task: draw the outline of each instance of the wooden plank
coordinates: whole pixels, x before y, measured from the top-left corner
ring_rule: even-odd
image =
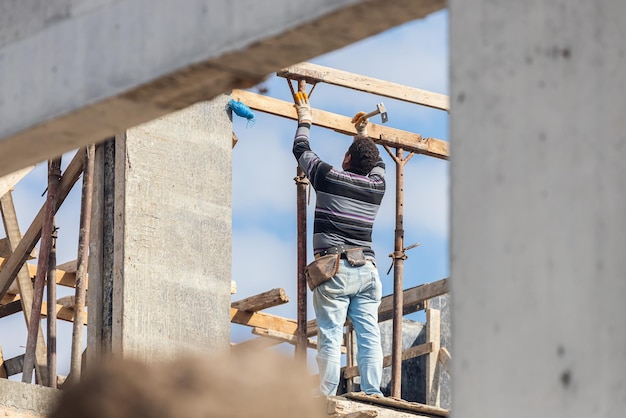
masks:
[[[4,196],[8,192],[23,178],[34,169],[35,165],[32,165],[19,170],[1,177],[0,178],[0,197]]]
[[[432,415],[426,415],[418,414],[413,411],[402,411],[382,406],[374,405],[367,403],[348,399],[342,396],[329,396],[327,399],[327,411],[328,417],[343,417],[350,416],[350,414],[376,412],[378,418],[416,418],[423,417],[432,418]]]
[[[297,80],[305,79],[309,84],[321,82],[399,100],[442,110],[449,111],[449,97],[446,95],[378,79],[331,68],[315,64],[306,62],[293,65],[278,71],[276,76]]]
[[[0,239],[0,258],[5,258],[9,257],[12,251],[10,245],[8,237]],[[28,261],[36,258],[38,254],[38,250],[35,246],[31,252],[28,257]]]
[[[76,279],[76,272],[71,272],[65,271],[57,268],[56,273],[55,279],[57,284],[62,286],[69,287],[75,287]],[[37,266],[33,264],[28,264],[26,264],[28,271],[28,273],[31,278],[35,277],[37,270]],[[6,260],[0,256],[0,264]]]
[[[297,344],[297,338],[295,335],[279,332],[278,331],[255,327],[252,331],[253,334],[258,336],[271,338],[277,340],[281,342],[285,342],[293,345]],[[307,344],[308,348],[315,349],[317,350],[318,346],[316,341],[311,338],[307,339]],[[341,353],[345,354],[347,352],[347,348],[342,345],[341,348]]]
[[[283,288],[277,288],[266,292],[246,298],[242,300],[231,303],[231,307],[242,311],[251,312],[257,312],[264,309],[280,305],[289,302],[289,300]]]
[[[45,213],[45,203],[38,213],[15,250],[8,259],[5,265],[0,271],[0,298],[5,294],[16,276],[19,270],[36,244],[40,237]],[[55,211],[56,212],[67,196],[82,172],[84,151],[79,150],[74,157],[66,169],[62,176],[58,193]]]
[[[451,357],[449,351],[445,348],[447,347],[441,347],[439,352],[438,359],[438,360],[444,369],[447,373],[450,373],[451,361]]]
[[[62,305],[64,304],[56,304],[57,319],[62,320],[69,322],[73,322],[74,318],[74,311],[73,307]],[[16,305],[12,305],[15,303],[20,303],[20,299],[19,295],[14,295],[15,300],[6,304],[0,305],[0,319],[4,316],[2,312],[5,307],[11,304],[11,308],[6,308],[10,310],[13,309],[17,309]],[[42,301],[42,316],[47,316],[47,303]],[[85,318],[84,324],[87,325],[88,321],[87,316]],[[23,310],[21,308],[15,311],[18,312]]]
[[[376,143],[396,148],[400,147],[407,151],[426,155],[446,160],[449,158],[449,142],[434,138],[427,138],[415,133],[400,130],[369,122],[368,127],[368,132],[370,136]],[[252,109],[282,117],[297,120],[297,115],[292,103],[260,95],[242,90],[233,90],[231,95],[234,99],[242,102]],[[350,117],[335,114],[317,109],[313,109],[313,124],[322,127],[350,136],[356,135],[356,131]]]
[[[450,415],[450,411],[445,409],[433,406],[421,404],[416,402],[410,402],[390,397],[375,397],[369,396],[361,392],[354,393],[350,393],[343,395],[344,397],[369,403],[383,406],[387,406],[401,410],[410,411],[426,414],[447,417]]]
[[[402,352],[402,361],[408,360],[417,357],[431,353],[433,349],[432,343],[427,342],[410,348]],[[359,376],[358,366],[354,366],[350,367],[346,367],[342,368],[344,378],[349,379],[354,377]],[[383,358],[383,368],[391,366],[392,356],[388,355]]]
[[[0,318],[6,317],[22,311],[22,301],[19,299],[4,305],[0,305]]]
[[[289,334],[295,334],[297,324],[295,320],[285,318],[260,312],[251,312],[241,311],[231,307],[230,317],[232,323],[254,327],[269,329]]]
[[[60,264],[56,265],[57,270],[66,271],[64,272],[72,273],[76,273],[77,269],[77,260],[76,259]]]
[[[244,341],[240,343],[235,344],[231,344],[231,352],[249,351],[252,352],[268,349],[267,348],[273,347],[282,343],[282,341],[276,339],[272,339],[260,337]]]
[[[4,361],[4,369],[6,373],[7,377],[19,374],[23,372],[23,363],[25,355],[23,354]],[[0,369],[2,369],[2,363],[0,365]],[[0,363],[1,363],[1,354],[0,356]]]
[[[445,294],[449,292],[449,284],[448,279],[443,279],[438,281],[403,290],[403,312],[405,315],[424,309],[424,301],[431,299],[431,298]],[[388,295],[382,298],[379,310],[379,322],[391,319],[393,314],[393,295]],[[307,323],[307,336],[311,336],[317,334],[317,325],[316,320],[312,320]]]
[[[58,304],[56,306],[56,311],[57,319],[62,320],[69,322],[73,322],[74,318],[74,309]],[[42,301],[42,316],[47,316],[47,303]],[[88,325],[88,312],[85,313],[84,325]]]
[[[20,299],[20,296],[17,294],[11,294],[7,293],[1,298],[0,299],[0,305],[5,305],[14,301],[16,301]]]
[[[403,295],[403,313],[406,315],[417,311],[418,310],[423,309],[423,302],[432,298],[445,294],[449,292],[449,283],[448,279],[443,279],[438,281],[421,285],[404,290]],[[381,322],[392,318],[393,312],[393,295],[387,295],[381,300],[381,304],[379,308],[379,322]]]
[[[4,196],[0,197],[0,209],[8,239],[10,254],[16,249],[22,239],[22,235],[20,230],[16,212],[11,192],[7,192]],[[24,318],[27,330],[31,324],[32,311],[32,307],[34,299],[34,287],[28,270],[26,262],[21,267],[17,273],[17,277],[14,283],[17,285],[20,296],[19,302]],[[44,385],[49,385],[49,376],[45,371],[47,366],[48,358],[47,348],[43,333],[42,327],[40,325],[37,331],[35,354],[35,372],[39,382]]]
[[[430,342],[433,346],[433,351],[428,356],[426,360],[426,401],[428,405],[440,406],[440,395],[438,374],[438,370],[437,366],[440,347],[440,311],[436,309],[429,309],[426,310],[426,341]]]

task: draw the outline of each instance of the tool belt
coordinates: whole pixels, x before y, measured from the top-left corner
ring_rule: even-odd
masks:
[[[366,262],[362,247],[339,246],[329,248],[315,255],[315,260],[305,267],[305,275],[309,288],[313,291],[316,287],[332,278],[337,273],[341,258],[345,258],[352,267],[359,267],[365,264]]]

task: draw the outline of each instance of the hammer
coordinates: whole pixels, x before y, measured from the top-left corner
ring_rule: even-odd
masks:
[[[363,119],[368,119],[373,116],[380,114],[381,116],[382,123],[384,123],[388,122],[388,117],[386,109],[383,104],[382,102],[377,104],[377,109],[363,116]]]

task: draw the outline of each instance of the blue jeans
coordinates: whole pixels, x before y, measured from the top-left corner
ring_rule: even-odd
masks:
[[[325,395],[335,395],[339,384],[341,347],[343,342],[344,326],[347,317],[351,319],[357,338],[357,361],[361,378],[361,390],[368,394],[382,394],[380,388],[382,373],[382,350],[380,332],[378,324],[378,310],[382,295],[382,287],[376,266],[370,260],[362,267],[352,267],[345,259],[341,259],[338,272],[333,278],[317,287],[313,293],[313,300],[318,326],[318,353],[317,358],[320,380],[320,394]]]

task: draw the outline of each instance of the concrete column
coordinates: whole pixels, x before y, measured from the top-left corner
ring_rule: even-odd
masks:
[[[204,102],[131,129],[115,140],[115,210],[112,333],[112,350],[114,355],[130,356],[151,361],[171,358],[185,352],[208,352],[228,349],[230,340],[231,230],[231,164],[232,126],[227,105],[228,97],[222,95],[210,102]]]
[[[499,1],[480,0],[471,2],[450,1],[451,41],[451,143],[451,261],[452,309],[454,329],[453,354],[453,410],[456,417],[622,417],[626,403],[626,279],[626,84],[623,73],[626,66],[626,2],[605,0]]]

